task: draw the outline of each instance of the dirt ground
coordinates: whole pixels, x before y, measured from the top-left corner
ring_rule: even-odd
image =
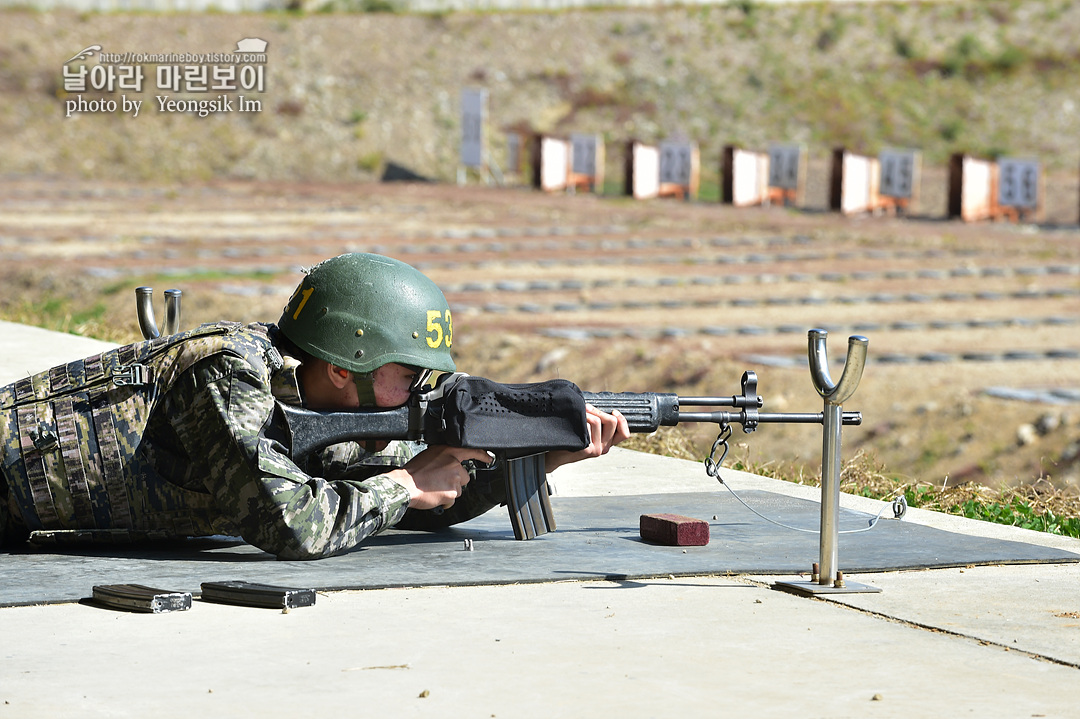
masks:
[[[822,407],[805,362],[809,328],[826,328],[832,377],[840,378],[849,334],[869,338],[869,359],[859,388],[844,409],[862,412],[863,425],[844,429],[845,454],[868,451],[892,474],[937,484],[976,481],[993,486],[1048,478],[1060,488],[1080,484],[1080,232],[1076,228],[875,217],[845,218],[829,213],[575,195],[545,195],[524,189],[424,184],[305,184],[237,182],[162,184],[11,178],[0,180],[0,316],[122,341],[138,339],[133,288],[153,285],[160,314],[164,288],[184,290],[182,327],[217,319],[275,321],[305,266],[345,251],[371,251],[391,255],[421,268],[444,289],[455,315],[455,352],[460,369],[511,383],[563,376],[590,390],[657,391],[716,396],[738,395],[743,371],[756,371],[766,412],[820,412]],[[733,454],[756,464],[799,462],[812,473],[820,461],[820,427],[771,423],[746,436],[735,427]],[[703,453],[711,443],[715,427],[692,432]]]

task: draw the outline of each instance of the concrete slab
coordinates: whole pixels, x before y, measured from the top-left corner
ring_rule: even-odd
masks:
[[[4,385],[63,363],[95,354],[113,348],[114,344],[90,338],[59,333],[35,327],[0,320],[0,385]]]
[[[1080,608],[1076,601],[1080,564],[970,568],[850,576],[885,590],[879,594],[807,599],[773,591],[767,578],[705,576],[631,581],[583,581],[501,586],[404,588],[320,594],[314,607],[281,612],[200,603],[187,612],[158,615],[124,614],[75,603],[0,609],[0,717],[259,716],[374,711],[405,717],[698,716],[930,717],[961,715],[984,717],[1074,717],[1080,700]],[[695,464],[617,450],[603,459],[560,469],[553,478],[559,496],[597,496],[716,489]],[[997,538],[1078,552],[1080,541],[910,509],[906,521],[977,537]],[[736,488],[814,500],[817,490],[727,470],[723,477]],[[39,336],[63,362],[84,355],[62,336]],[[881,503],[845,495],[843,507],[875,514]],[[2,327],[5,346],[18,328]],[[26,360],[26,372],[49,367]],[[41,354],[28,342],[33,360]]]
[[[314,607],[281,612],[198,604],[186,613],[137,616],[73,605],[1,609],[0,691],[5,715],[23,717],[311,716],[376,712],[399,717],[673,717],[684,716],[939,717],[1071,717],[1080,698],[1076,669],[999,647],[765,589],[736,579],[703,578],[634,582],[596,582],[490,587],[395,589],[320,595]]]
[[[855,594],[832,596],[830,601],[901,621],[959,635],[1005,648],[1017,649],[1080,668],[1080,567],[1073,565],[976,566],[920,572],[851,575],[853,579],[870,583],[884,591],[873,599]]]

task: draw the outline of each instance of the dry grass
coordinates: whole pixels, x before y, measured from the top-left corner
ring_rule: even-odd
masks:
[[[849,493],[882,498],[887,498],[902,495],[918,498],[918,507],[951,513],[963,513],[962,508],[972,503],[986,505],[1004,505],[1025,504],[1037,515],[1049,513],[1063,517],[1080,517],[1080,494],[1075,487],[1059,488],[1046,479],[1014,486],[996,489],[969,482],[961,484],[940,486],[890,474],[868,452],[858,452],[844,464],[841,476],[841,490]],[[820,485],[820,475],[811,482]]]
[[[971,482],[950,486],[939,486],[891,474],[869,453],[860,451],[845,462],[841,474],[841,492],[887,500],[903,496],[909,505],[925,509],[1071,536],[1080,536],[1080,494],[1075,487],[1059,488],[1046,479],[995,489]],[[820,486],[820,474],[798,482]]]

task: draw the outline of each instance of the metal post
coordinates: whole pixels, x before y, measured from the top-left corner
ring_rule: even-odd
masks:
[[[813,328],[808,334],[808,356],[812,378],[817,391],[824,401],[823,424],[821,496],[818,575],[813,582],[776,582],[778,588],[805,594],[850,592],[876,592],[880,589],[843,580],[838,558],[838,528],[841,463],[842,404],[855,392],[863,374],[869,339],[856,335],[850,337],[845,366],[839,382],[833,383],[829,372],[826,343],[827,331]]]
[[[819,584],[831,585],[837,580],[838,558],[838,522],[841,463],[841,428],[842,404],[855,392],[864,370],[868,339],[857,335],[849,338],[847,359],[840,381],[834,385],[829,374],[826,343],[828,333],[824,330],[814,329],[808,333],[808,355],[812,377],[816,390],[824,400],[822,464],[822,490],[820,536],[820,569]]]
[[[819,584],[831,586],[837,578],[838,562],[838,525],[841,460],[840,450],[841,442],[840,406],[830,404],[827,400],[824,409],[819,547]]]

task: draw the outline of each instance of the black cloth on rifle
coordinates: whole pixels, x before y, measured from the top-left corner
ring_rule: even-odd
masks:
[[[450,388],[440,406],[429,411],[425,428],[425,441],[432,445],[446,445],[506,452],[512,457],[553,450],[580,450],[588,445],[589,439],[583,395],[576,385],[566,380],[551,380],[540,383],[515,385],[498,383],[482,378],[469,376],[461,379]]]

